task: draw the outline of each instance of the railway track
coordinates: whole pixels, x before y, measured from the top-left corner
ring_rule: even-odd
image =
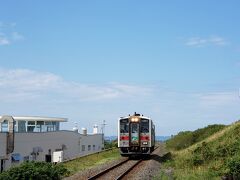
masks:
[[[119,180],[123,178],[142,161],[142,159],[138,160],[135,160],[127,159],[123,161],[97,174],[93,176],[88,178],[88,180],[105,179],[111,179]]]
[[[137,168],[138,164],[142,162],[142,160],[147,158],[148,160],[148,157],[143,157],[145,158],[137,159],[131,159],[129,158],[119,163],[104,170],[97,174],[90,177],[88,177],[88,180],[104,179],[105,180],[118,180],[122,179],[128,175],[133,169]],[[156,146],[154,149],[154,152],[158,147],[160,146]]]

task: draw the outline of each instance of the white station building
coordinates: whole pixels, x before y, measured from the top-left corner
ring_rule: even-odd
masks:
[[[103,146],[103,138],[102,134],[98,133],[96,125],[95,125],[93,130],[93,134],[88,134],[85,128],[82,134],[78,133],[78,129],[76,127],[74,131],[60,130],[60,123],[67,122],[67,118],[34,117],[36,116],[0,116],[0,172],[12,166],[28,160],[38,161],[55,162],[60,162],[64,161],[85,155],[97,152],[102,150]]]

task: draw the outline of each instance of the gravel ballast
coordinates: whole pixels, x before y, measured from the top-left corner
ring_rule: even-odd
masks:
[[[165,148],[163,144],[160,144],[159,148],[156,149],[152,154],[149,159],[144,160],[125,177],[124,179],[130,179],[137,180],[141,179],[146,180],[151,179],[159,173],[161,166],[161,160],[164,155],[166,152]],[[120,158],[120,159],[109,162],[105,164],[102,164],[98,166],[79,172],[69,177],[65,178],[65,180],[85,180],[94,175],[116,164],[117,164],[126,159],[127,158]]]

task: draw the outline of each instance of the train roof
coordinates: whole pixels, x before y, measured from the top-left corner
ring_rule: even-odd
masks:
[[[150,118],[142,115],[138,116],[140,115],[135,116],[137,115],[129,115],[131,116],[120,117],[119,120],[123,119],[127,119],[134,116],[135,117],[137,117],[146,119],[153,120]]]

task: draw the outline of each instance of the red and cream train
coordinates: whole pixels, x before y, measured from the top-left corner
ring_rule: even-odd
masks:
[[[149,118],[139,114],[135,113],[136,114],[125,117],[123,117],[119,118],[118,123],[118,146],[120,150],[121,155],[123,156],[140,155],[149,154],[154,150],[155,142],[155,127],[152,120]]]

